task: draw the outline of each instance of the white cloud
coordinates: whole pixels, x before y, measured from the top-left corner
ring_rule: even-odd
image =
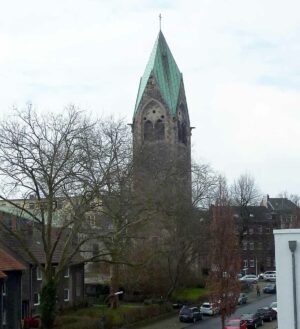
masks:
[[[121,114],[131,121],[139,80],[142,74],[158,31],[158,14],[162,11],[162,25],[164,33],[176,60],[183,73],[192,124],[198,128],[192,133],[195,153],[223,172],[231,179],[245,170],[252,172],[266,193],[274,194],[284,189],[299,193],[298,169],[300,165],[298,148],[299,134],[297,125],[300,120],[299,74],[300,68],[300,23],[299,19],[300,3],[295,0],[282,1],[278,0],[227,0],[160,1],[144,0],[67,0],[63,1],[13,0],[2,5],[0,16],[0,107],[4,116],[13,105],[23,107],[27,101],[31,101],[43,110],[62,110],[69,102],[97,113]]]

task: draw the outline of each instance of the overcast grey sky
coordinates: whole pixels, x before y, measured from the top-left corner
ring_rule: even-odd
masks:
[[[300,194],[300,146],[300,93],[300,2],[295,0],[104,0],[2,0],[0,16],[0,109],[2,117],[8,116],[14,106],[21,108],[31,101],[39,111],[61,111],[70,103],[96,114],[120,116],[131,122],[140,77],[143,72],[158,32],[158,13],[163,14],[162,29],[170,48],[183,75],[192,126],[196,127],[192,137],[194,158],[209,163],[228,178],[229,182],[246,171],[254,176],[262,191],[273,196],[284,190]]]

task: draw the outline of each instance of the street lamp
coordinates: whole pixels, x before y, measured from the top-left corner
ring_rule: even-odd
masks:
[[[292,258],[292,269],[293,287],[293,295],[294,313],[294,329],[298,329],[297,312],[297,303],[296,284],[296,268],[295,257],[295,253],[297,246],[297,241],[288,241],[290,252],[291,250]]]
[[[104,329],[106,328],[106,318],[104,314],[104,308],[106,304],[107,300],[108,300],[112,297],[120,295],[124,293],[124,291],[120,291],[110,294],[107,296],[106,297],[103,302],[104,304],[103,309],[102,307],[102,311],[100,323],[101,328]]]

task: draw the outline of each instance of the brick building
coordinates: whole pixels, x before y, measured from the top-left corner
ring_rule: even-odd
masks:
[[[22,279],[21,294],[19,297],[19,303],[22,307],[22,319],[38,312],[38,308],[40,304],[40,293],[43,282],[42,272],[37,265],[24,249],[24,246],[13,236],[0,231],[0,248],[9,254],[22,264],[24,269]],[[84,295],[84,261],[79,255],[74,257],[73,261],[65,270],[60,279],[57,291],[57,306],[62,307],[83,301]],[[15,230],[17,234],[21,234],[29,251],[33,254],[38,263],[42,265],[45,261],[45,253],[40,232],[29,219],[16,215],[16,212],[11,209],[0,210],[0,220],[4,222]],[[52,264],[54,268],[59,264],[63,251],[63,241],[61,240],[54,252],[52,260]]]
[[[22,285],[21,287],[22,279],[22,273],[25,269],[25,266],[14,258],[12,255],[6,252],[2,249],[0,249],[0,329],[20,329],[21,323],[21,305]]]

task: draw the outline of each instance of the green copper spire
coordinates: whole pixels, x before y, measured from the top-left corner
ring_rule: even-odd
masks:
[[[151,74],[154,76],[160,88],[161,94],[171,113],[171,115],[176,116],[176,111],[179,93],[181,80],[181,74],[175,61],[164,37],[162,32],[160,30],[149,60],[144,73],[140,81],[139,89],[136,101],[135,110],[135,114],[139,105],[147,84],[149,78]]]

